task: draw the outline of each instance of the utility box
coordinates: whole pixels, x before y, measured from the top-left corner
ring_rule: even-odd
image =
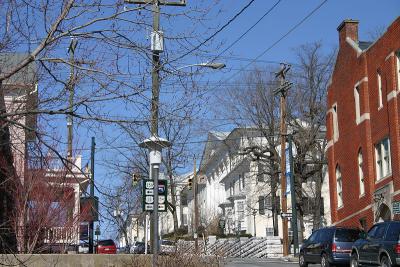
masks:
[[[151,51],[156,52],[163,52],[163,32],[161,31],[153,31],[151,34]]]

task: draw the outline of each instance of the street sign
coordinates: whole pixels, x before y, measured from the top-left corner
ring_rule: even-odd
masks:
[[[292,213],[281,213],[281,217],[284,218],[288,218],[292,217]]]
[[[143,179],[143,192],[142,190],[143,197],[142,201],[143,205],[143,210],[146,211],[153,211],[154,209],[154,181],[149,179]],[[159,180],[158,183],[158,211],[161,212],[166,212],[167,210],[167,180]]]
[[[394,216],[396,214],[400,214],[400,202],[398,201],[396,201],[392,203],[393,211]]]

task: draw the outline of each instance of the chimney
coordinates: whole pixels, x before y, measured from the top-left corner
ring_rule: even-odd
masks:
[[[354,41],[354,42],[358,43],[358,25],[359,21],[358,20],[346,19],[339,25],[337,29],[339,33],[339,42],[340,46],[345,42],[347,37],[348,37]]]

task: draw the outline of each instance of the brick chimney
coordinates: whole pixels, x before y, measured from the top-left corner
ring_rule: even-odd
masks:
[[[337,29],[339,33],[339,43],[341,47],[344,42],[345,42],[347,37],[348,37],[354,41],[354,42],[358,43],[358,25],[359,21],[358,20],[346,19],[339,25]]]

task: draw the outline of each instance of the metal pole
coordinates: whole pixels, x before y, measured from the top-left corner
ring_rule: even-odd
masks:
[[[158,253],[159,249],[158,234],[158,183],[159,169],[159,165],[157,164],[152,164],[152,172],[154,183],[154,200],[153,221],[153,242],[152,246],[153,258],[153,266],[158,266]]]
[[[144,232],[145,236],[145,254],[149,253],[148,252],[148,226],[149,220],[148,216],[149,217],[147,213],[146,212],[145,219],[145,234]]]
[[[255,209],[253,212],[253,217],[254,231],[254,237],[256,237],[256,216],[257,212]]]
[[[196,159],[194,156],[194,161],[193,180],[193,184],[194,204],[194,230],[195,248],[195,252],[197,255],[198,251],[198,234],[199,216],[198,201],[197,190],[198,186],[197,177],[196,163]]]
[[[292,147],[293,139],[292,141],[293,136],[290,134],[288,135],[289,149],[290,170],[290,179],[291,195],[292,215],[292,221],[291,219],[292,225],[293,239],[294,251],[293,255],[297,255],[298,251],[298,235],[297,214],[297,210],[296,205],[297,207],[296,194],[295,188],[294,173],[294,167]]]
[[[91,148],[91,166],[90,193],[91,204],[95,204],[93,203],[94,197],[94,166],[95,146],[95,137],[92,137]],[[89,254],[93,254],[94,252],[94,226],[93,217],[92,219],[89,223]],[[94,212],[93,207],[91,207],[91,213],[93,214]]]

